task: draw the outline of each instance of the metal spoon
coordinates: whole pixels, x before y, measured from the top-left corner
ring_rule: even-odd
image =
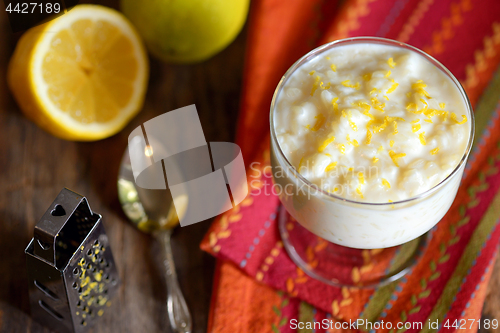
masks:
[[[164,262],[166,270],[167,294],[167,310],[171,326],[176,333],[191,333],[192,329],[192,321],[190,313],[183,295],[179,286],[172,253],[171,242],[171,238],[172,229],[179,223],[179,218],[178,214],[182,216],[184,212],[177,212],[173,204],[173,198],[168,190],[150,190],[136,187],[133,175],[128,149],[127,149],[122,158],[118,179],[118,192],[119,198],[123,211],[132,223],[141,231],[152,234],[162,245],[165,251],[165,258]],[[176,206],[180,202],[184,202],[187,207],[187,197],[185,198],[176,198]]]

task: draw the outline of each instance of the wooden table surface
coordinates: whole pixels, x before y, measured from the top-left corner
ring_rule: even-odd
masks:
[[[212,59],[198,65],[168,65],[152,59],[150,80],[144,109],[122,132],[108,139],[90,143],[71,142],[58,139],[41,130],[21,114],[6,85],[6,70],[9,59],[20,35],[11,33],[6,14],[0,13],[0,332],[49,332],[30,318],[24,250],[33,235],[34,226],[61,189],[67,187],[88,197],[91,208],[104,216],[104,222],[122,282],[113,310],[108,312],[91,332],[171,332],[167,317],[165,280],[161,263],[162,251],[150,236],[140,233],[128,222],[121,210],[117,197],[116,181],[120,158],[127,145],[128,134],[141,123],[165,112],[191,104],[196,104],[207,141],[233,141],[238,112],[246,34],[245,29],[230,46]],[[177,228],[173,237],[174,254],[181,286],[193,316],[194,332],[206,332],[215,259],[198,249],[199,244],[211,221],[206,221],[184,228]],[[492,318],[500,319],[500,268],[498,261],[488,292],[484,314]],[[98,2],[116,8],[117,1],[110,0]]]

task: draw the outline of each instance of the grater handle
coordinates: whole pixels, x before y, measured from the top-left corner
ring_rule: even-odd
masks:
[[[190,313],[181,290],[179,286],[172,252],[170,236],[171,236],[171,229],[160,231],[157,235],[165,251],[165,258],[164,262],[166,270],[167,294],[167,309],[170,323],[175,333],[192,333],[192,321]]]

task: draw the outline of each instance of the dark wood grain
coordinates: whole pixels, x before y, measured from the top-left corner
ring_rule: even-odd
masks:
[[[126,219],[118,203],[116,181],[119,163],[127,144],[128,134],[141,123],[165,112],[191,104],[196,104],[207,141],[233,141],[238,111],[246,32],[242,32],[230,46],[212,59],[197,65],[170,65],[151,59],[151,75],[144,109],[122,132],[108,139],[90,143],[71,142],[58,139],[41,130],[22,115],[7,89],[5,76],[8,62],[20,34],[12,34],[5,14],[0,12],[0,332],[49,332],[30,319],[25,266],[24,249],[33,235],[34,225],[61,189],[67,187],[88,197],[91,208],[104,216],[104,222],[122,282],[113,310],[105,314],[97,327],[91,332],[170,332],[165,301],[166,295],[161,249],[151,237],[136,230]],[[194,332],[206,332],[215,259],[199,249],[199,244],[211,221],[205,221],[185,228],[177,228],[173,236],[174,254],[181,286],[193,315]],[[97,1],[117,9],[118,1]]]

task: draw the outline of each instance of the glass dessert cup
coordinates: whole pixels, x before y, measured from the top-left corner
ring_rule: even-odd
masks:
[[[412,46],[386,39],[370,37],[360,37],[341,40],[326,44],[310,52],[296,62],[285,74],[276,88],[272,102],[270,116],[271,138],[271,162],[276,190],[282,204],[279,216],[279,228],[285,249],[296,265],[311,277],[333,286],[375,287],[387,284],[400,278],[410,271],[425,247],[429,232],[442,218],[449,209],[455,198],[473,142],[474,132],[474,119],[472,108],[464,90],[455,77],[438,61]],[[286,157],[279,144],[275,130],[274,114],[278,97],[289,77],[303,64],[325,51],[336,47],[356,43],[371,43],[401,47],[420,54],[445,74],[457,88],[466,106],[469,122],[469,135],[466,148],[458,164],[446,178],[430,189],[420,194],[402,201],[375,203],[350,200],[323,190],[302,176]]]

